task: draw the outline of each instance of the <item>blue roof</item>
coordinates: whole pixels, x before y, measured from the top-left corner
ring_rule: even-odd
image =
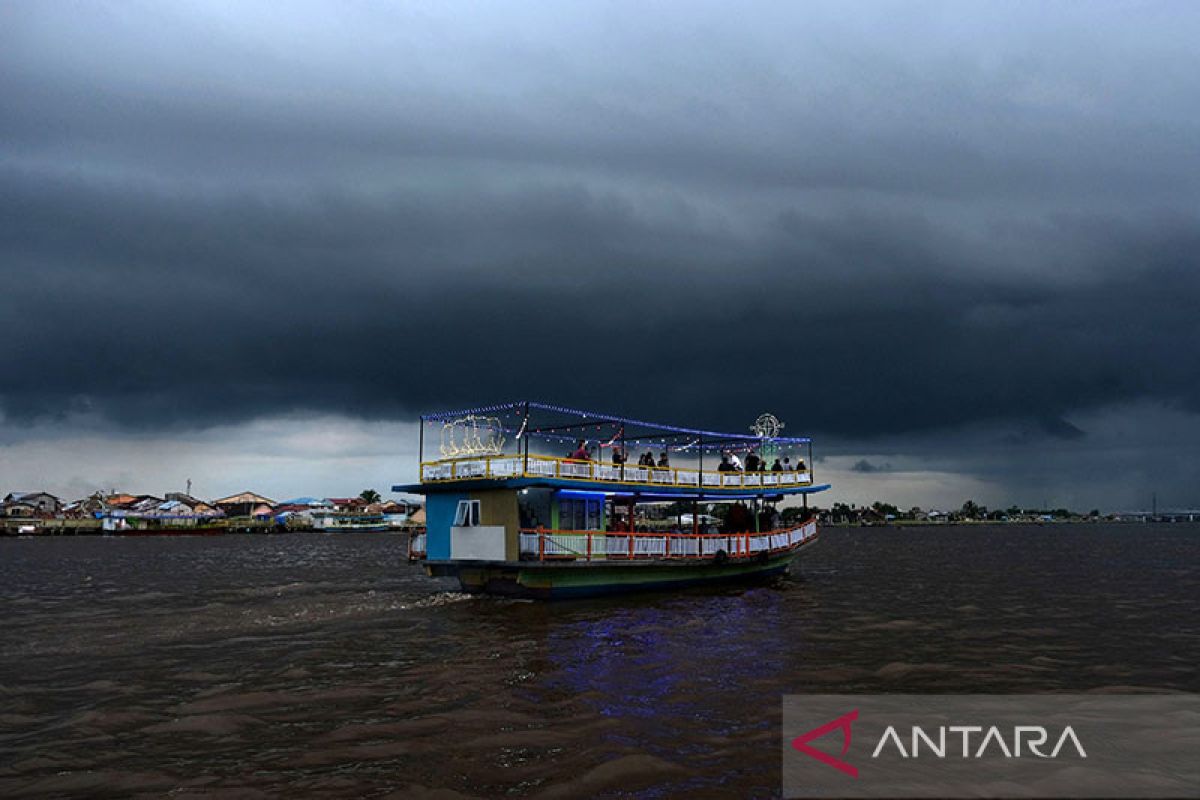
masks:
[[[299,497],[277,503],[280,505],[322,505],[324,501],[320,499],[312,497]]]

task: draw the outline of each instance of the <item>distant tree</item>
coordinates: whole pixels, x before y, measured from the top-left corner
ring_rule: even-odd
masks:
[[[973,500],[968,500],[961,506],[961,514],[964,519],[977,519],[980,515],[982,510],[980,506],[976,504]]]
[[[716,518],[722,523],[726,520],[731,504],[725,503],[718,503],[709,505],[707,513]]]
[[[693,501],[687,500],[681,500],[675,501],[665,506],[664,513],[666,517],[673,517],[684,514],[693,514]]]
[[[831,512],[834,522],[842,521],[843,522],[849,522],[855,515],[851,507],[844,503],[838,502],[833,504]]]
[[[804,508],[797,506],[790,506],[783,509],[781,513],[781,518],[784,524],[791,524],[800,519],[805,512]]]
[[[380,494],[375,489],[365,489],[360,493],[359,498],[367,504],[371,504],[379,502],[381,498]]]
[[[897,506],[887,503],[879,501],[875,501],[872,505],[872,509],[882,516],[892,515],[894,517],[898,517],[900,512]]]
[[[1100,511],[1097,509],[1092,509],[1089,513],[1088,517],[1096,518],[1100,517]]]

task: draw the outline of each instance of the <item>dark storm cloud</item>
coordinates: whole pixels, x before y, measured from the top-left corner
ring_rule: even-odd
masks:
[[[844,19],[831,9],[739,21],[717,7],[679,14],[596,8],[560,20],[520,6],[494,19],[414,7],[301,6],[284,21],[254,9],[28,5],[7,8],[0,58],[0,254],[3,272],[0,403],[11,420],[94,412],[134,429],[198,426],[305,408],[374,417],[528,396],[716,426],[770,409],[806,430],[867,436],[1009,420],[1062,440],[1086,435],[1064,418],[1077,411],[1151,398],[1200,412],[1200,378],[1179,360],[1200,347],[1198,169],[1196,14],[1188,7],[979,7],[973,20],[952,6],[869,6],[863,19]]]

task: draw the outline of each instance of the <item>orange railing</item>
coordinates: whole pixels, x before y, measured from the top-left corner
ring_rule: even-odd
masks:
[[[577,531],[537,529],[522,529],[519,534],[519,551],[521,559],[538,561],[559,560],[700,559],[716,557],[723,552],[728,558],[738,558],[793,549],[817,536],[815,519],[797,526],[768,531],[714,534],[657,532],[603,531]]]

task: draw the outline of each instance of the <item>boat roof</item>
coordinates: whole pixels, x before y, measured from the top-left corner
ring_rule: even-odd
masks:
[[[704,447],[741,442],[776,444],[807,444],[812,440],[807,437],[761,436],[750,429],[739,433],[685,427],[600,412],[589,411],[536,401],[526,400],[421,415],[422,422],[449,422],[469,417],[519,414],[522,421],[528,419],[528,433],[552,437],[556,431],[563,433],[555,438],[572,439],[569,431],[583,429],[590,425],[606,423],[623,427],[630,438],[651,435],[658,437],[699,437]],[[526,432],[524,423],[516,426],[505,425],[505,431],[522,434]]]

